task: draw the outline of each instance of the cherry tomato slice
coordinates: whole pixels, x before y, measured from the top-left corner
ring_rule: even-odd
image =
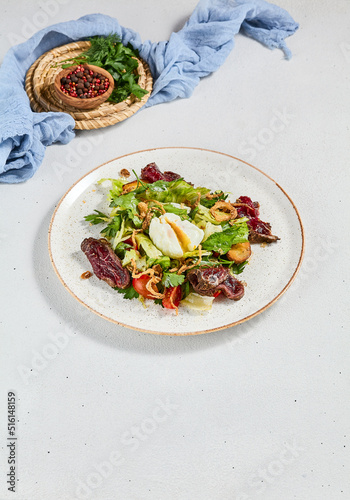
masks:
[[[149,275],[144,275],[138,278],[133,278],[132,284],[135,290],[141,295],[145,298],[150,299],[155,299],[155,298],[149,291],[146,287],[147,284],[150,279]],[[158,291],[155,287],[154,288],[155,291]]]
[[[138,247],[136,243],[135,248],[131,237],[129,238],[125,240],[124,239],[124,243],[128,244],[133,247],[136,249],[134,250],[138,250]]]
[[[170,287],[166,288],[165,292],[165,296],[162,301],[162,304],[164,308],[173,309],[177,309],[178,306],[181,300],[182,293],[180,284],[179,286],[174,287]]]

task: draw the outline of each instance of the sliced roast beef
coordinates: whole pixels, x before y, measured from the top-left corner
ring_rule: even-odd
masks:
[[[220,291],[226,295],[229,299],[238,300],[242,298],[244,294],[244,287],[242,283],[237,280],[234,276],[232,276],[228,269],[221,266],[214,266],[212,267],[205,267],[192,270],[188,272],[187,277],[196,293],[207,296],[214,296]]]
[[[180,178],[180,175],[170,171],[167,171],[163,173],[159,170],[158,166],[154,163],[150,163],[145,167],[141,169],[141,174],[140,178],[146,182],[153,183],[160,180],[164,180],[169,182]]]
[[[264,222],[257,218],[251,218],[247,223],[249,230],[249,236],[248,238],[251,243],[269,243],[274,242],[280,239],[278,236],[272,235],[271,230],[271,226],[268,222]]]
[[[254,217],[258,217],[259,215],[259,203],[257,202],[253,202],[250,197],[246,196],[240,196],[233,205],[234,205],[237,211],[239,217],[247,217],[249,218]]]
[[[122,267],[121,261],[106,240],[91,238],[86,238],[81,244],[81,249],[86,255],[93,269],[94,273],[99,279],[104,281],[112,287],[117,287],[122,289],[127,288],[130,284],[131,280],[129,271]]]
[[[244,286],[242,283],[229,273],[227,277],[217,288],[217,290],[219,290],[226,295],[227,298],[234,300],[239,300],[243,297],[244,293]]]
[[[246,217],[249,219],[247,223],[249,230],[249,239],[250,243],[268,243],[275,242],[281,238],[271,234],[271,225],[267,222],[263,222],[259,217],[259,202],[254,202],[247,196],[240,196],[233,205],[237,208],[238,217]]]
[[[187,277],[196,292],[202,295],[214,296],[217,287],[224,281],[227,276],[227,270],[222,266],[214,266],[212,267],[205,267],[192,270],[188,272]]]

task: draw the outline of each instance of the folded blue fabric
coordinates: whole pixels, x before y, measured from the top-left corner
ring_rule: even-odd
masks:
[[[24,89],[24,84],[26,72],[35,60],[47,51],[64,44],[98,35],[118,34],[125,45],[129,43],[140,52],[140,56],[149,64],[154,80],[153,91],[145,106],[141,109],[178,98],[189,97],[201,78],[217,70],[222,64],[234,45],[234,36],[240,30],[270,48],[281,48],[288,60],[292,55],[285,44],[285,38],[293,34],[299,26],[285,10],[262,0],[200,0],[192,15],[180,31],[171,35],[169,41],[154,43],[147,41],[143,43],[137,33],[131,29],[121,27],[116,19],[100,14],[87,15],[77,20],[57,24],[41,30],[25,42],[11,48],[5,57],[0,70],[0,182],[9,183],[19,183],[32,177],[42,162],[46,147],[54,142],[65,144],[74,138],[74,119],[68,114],[51,112],[35,113],[31,111],[29,100]]]

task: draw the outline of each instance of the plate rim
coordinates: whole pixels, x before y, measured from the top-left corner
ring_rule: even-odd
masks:
[[[257,167],[239,158],[229,154],[205,148],[185,146],[168,146],[145,149],[128,153],[107,161],[92,169],[77,180],[63,195],[59,201],[52,215],[49,226],[48,235],[48,247],[50,260],[56,274],[66,290],[79,302],[92,312],[108,321],[136,331],[139,331],[156,335],[171,336],[191,336],[204,334],[223,330],[243,323],[255,317],[263,312],[270,307],[284,294],[294,281],[299,270],[303,259],[305,248],[305,242],[304,227],[298,210],[294,202],[285,190],[269,175]],[[289,281],[279,293],[263,307],[246,317],[226,325],[199,331],[182,333],[174,332],[163,332],[139,328],[129,325],[106,316],[88,305],[73,292],[65,282],[58,270],[53,259],[51,241],[51,234],[56,214],[63,201],[74,188],[79,183],[86,177],[98,169],[109,163],[119,160],[125,157],[147,152],[166,149],[184,149],[208,152],[218,154],[238,161],[252,168],[262,174],[274,183],[282,192],[287,198],[291,204],[297,216],[299,222],[301,234],[301,249],[299,259],[295,269]]]

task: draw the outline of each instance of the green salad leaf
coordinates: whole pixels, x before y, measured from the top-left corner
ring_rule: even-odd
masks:
[[[201,203],[198,205],[197,210],[194,216],[194,221],[197,225],[201,227],[205,227],[206,223],[209,222],[214,225],[220,225],[220,222],[215,219],[210,212],[210,209],[202,205],[202,201],[201,199]]]
[[[202,196],[209,192],[209,189],[202,187],[195,188],[182,179],[178,179],[173,181],[166,181],[160,180],[148,185],[144,192],[140,193],[139,196],[147,200],[153,199],[163,203],[175,202],[180,204],[184,203],[189,206],[194,205],[198,198],[199,193]]]
[[[110,222],[111,220],[111,218],[103,213],[97,210],[94,210],[95,214],[91,214],[84,217],[85,220],[89,222],[93,225],[96,225],[102,223]]]
[[[124,236],[125,226],[125,219],[123,218],[121,218],[121,223],[120,228],[116,233],[112,241],[112,248],[115,250],[118,245],[120,244]]]
[[[171,273],[165,272],[163,273],[162,284],[163,284],[165,288],[171,287],[175,287],[182,284],[185,280],[185,276],[183,275],[179,275],[175,273]]]
[[[112,185],[112,187],[107,196],[107,201],[110,201],[109,202],[114,198],[121,195],[123,189],[123,185],[129,182],[125,179],[120,178],[116,179],[110,178],[103,178],[98,181],[98,184],[101,184],[106,181],[110,181]]]
[[[189,295],[191,291],[191,287],[189,281],[185,281],[181,286],[182,294],[182,300],[183,300]]]
[[[133,248],[129,243],[124,243],[123,241],[119,243],[114,250],[117,256],[122,260],[123,260],[127,251]]]
[[[210,199],[207,199],[205,196],[201,201],[201,205],[204,206],[209,209],[213,207],[217,201],[224,201],[227,199],[228,195],[221,191],[216,191],[215,194],[219,195],[214,198]]]
[[[232,273],[233,274],[238,275],[236,274],[241,274],[243,271],[248,262],[249,261],[245,261],[239,264],[237,264],[233,261],[226,260],[219,257],[218,260],[219,263],[224,265],[228,267]]]
[[[141,247],[144,252],[147,256],[148,257],[152,259],[156,259],[161,258],[162,254],[154,244],[148,236],[142,233],[138,233],[135,237],[137,243],[139,247]]]
[[[140,228],[142,224],[142,220],[138,217],[138,213],[137,206],[139,201],[136,197],[135,191],[119,196],[115,197],[111,200],[110,207],[119,207],[119,210],[126,211],[128,217],[133,223],[136,228]]]
[[[108,223],[108,224],[101,232],[102,235],[107,238],[114,238],[120,229],[122,221],[122,219],[121,215],[117,215],[112,218],[112,221]]]
[[[129,299],[129,300],[140,297],[139,296],[139,293],[134,289],[132,285],[129,286],[129,287],[125,289],[121,289],[117,287],[114,287],[114,291],[115,289],[118,293],[123,294],[125,299]]]
[[[163,206],[164,210],[168,213],[173,213],[177,215],[183,219],[188,219],[188,210],[185,208],[181,208],[177,207],[170,203],[165,203]]]
[[[111,200],[110,206],[113,207],[119,207],[122,209],[128,209],[133,210],[136,214],[137,210],[137,205],[140,201],[136,198],[134,190],[132,192],[122,195],[115,197]]]
[[[166,270],[170,268],[171,262],[170,257],[162,255],[161,257],[157,258],[149,258],[147,262],[149,268],[150,267],[154,266],[158,264],[163,268],[161,269]]]
[[[217,232],[210,235],[207,240],[202,243],[202,248],[205,250],[213,251],[217,252],[221,254],[226,254],[230,249],[233,244],[242,243],[248,241],[248,237],[249,229],[246,222],[238,224],[234,224],[227,229],[221,232]]]
[[[134,249],[130,249],[125,252],[125,254],[124,258],[122,262],[122,266],[124,267],[132,263],[132,259],[133,260],[135,261],[137,271],[145,271],[147,268],[146,260],[146,256],[140,256],[140,254]]]

